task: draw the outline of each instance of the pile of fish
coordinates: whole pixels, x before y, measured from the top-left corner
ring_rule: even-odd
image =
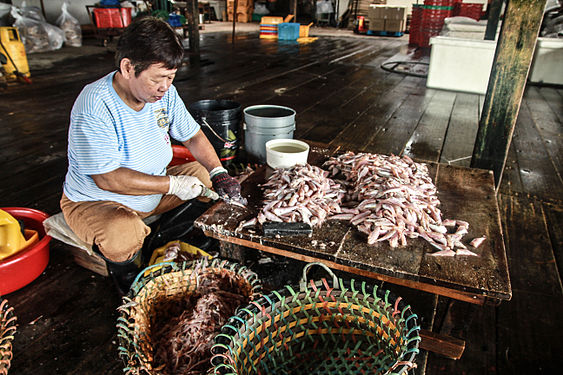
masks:
[[[276,169],[266,183],[262,185],[265,189],[263,206],[257,217],[247,221],[241,222],[238,229],[258,223],[262,224],[267,221],[276,222],[303,222],[315,226],[320,226],[331,214],[340,212],[340,203],[345,194],[345,190],[333,180],[327,177],[329,172],[318,167],[307,164],[302,166],[298,165],[288,169]]]
[[[221,273],[207,272],[198,276],[198,286],[197,291],[186,295],[180,300],[170,300],[158,310],[151,336],[155,353],[154,357],[155,369],[160,374],[166,375],[179,374],[205,374],[209,371],[211,354],[210,349],[214,342],[214,338],[220,329],[235,312],[236,308],[249,302],[249,298],[240,290],[243,283],[242,276],[227,272]]]
[[[240,223],[237,230],[269,221],[276,222],[303,222],[318,227],[326,220],[346,220],[367,236],[367,243],[372,245],[386,240],[391,247],[406,246],[408,238],[421,238],[440,251],[432,253],[431,256],[478,255],[468,249],[462,241],[463,236],[468,233],[469,223],[462,220],[442,219],[442,215],[436,187],[431,178],[426,164],[415,162],[407,156],[384,155],[348,152],[337,157],[331,158],[322,165],[326,170],[310,165],[298,166],[288,169],[277,169],[263,186],[265,188],[263,206],[257,217]],[[471,241],[470,246],[477,248],[484,240],[484,236]],[[332,178],[345,178],[340,180]]]
[[[429,175],[427,165],[415,162],[407,156],[402,157],[362,153],[356,154],[350,152],[331,158],[323,166],[330,171],[332,176],[343,175],[346,180],[340,183],[348,188],[340,214],[329,216],[329,219],[348,220],[361,232],[366,234],[368,245],[387,240],[391,247],[403,246],[407,245],[407,238],[422,238],[440,251],[430,254],[434,256],[477,255],[462,244],[462,237],[468,233],[469,224],[461,220],[443,220],[441,212],[438,207],[440,203],[436,195],[437,190]],[[485,238],[474,239],[471,245],[477,248]]]

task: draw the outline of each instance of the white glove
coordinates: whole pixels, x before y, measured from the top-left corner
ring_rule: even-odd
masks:
[[[170,181],[169,184],[169,189],[167,194],[171,194],[175,195],[182,200],[185,201],[198,197],[202,192],[204,185],[197,177],[191,176],[179,175],[181,176],[169,176]]]

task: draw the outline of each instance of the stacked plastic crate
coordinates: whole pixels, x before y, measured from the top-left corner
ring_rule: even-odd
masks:
[[[421,34],[421,30],[422,14],[423,8],[422,4],[412,4],[412,14],[409,29],[409,44],[417,46],[420,44],[419,42]]]
[[[444,24],[445,18],[452,16],[453,6],[454,0],[425,0],[423,5],[413,5],[412,16],[411,21],[409,43],[415,45],[422,47],[428,47],[430,38],[439,34]]]
[[[480,20],[483,12],[483,4],[477,3],[469,3],[455,2],[453,10],[453,16],[460,16],[472,18],[476,20]]]
[[[278,25],[278,40],[288,40],[293,41],[298,39],[300,35],[300,24],[298,23],[281,23],[279,24]]]
[[[278,39],[278,25],[282,23],[285,20],[281,17],[277,17],[265,16],[261,18],[260,25],[260,33],[259,37],[267,39]]]
[[[421,35],[419,41],[419,47],[428,47],[430,39],[434,36],[439,35],[444,25],[444,20],[448,17],[452,17],[453,5],[453,0],[425,0],[423,9],[422,10]]]

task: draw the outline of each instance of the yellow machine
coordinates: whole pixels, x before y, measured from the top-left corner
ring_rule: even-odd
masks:
[[[17,28],[11,27],[0,27],[0,52],[6,56],[7,63],[2,65],[6,73],[6,78],[13,81],[19,77],[27,81],[29,80],[30,74],[25,48],[20,38]]]
[[[0,210],[0,261],[24,249],[38,241],[38,233],[33,230],[24,230],[25,236],[22,233],[19,222],[11,215],[5,211]]]

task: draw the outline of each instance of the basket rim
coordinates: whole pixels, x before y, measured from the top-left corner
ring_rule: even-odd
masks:
[[[178,272],[191,272],[198,271],[202,267],[206,269],[213,268],[222,268],[229,269],[236,273],[247,272],[254,275],[252,282],[253,290],[257,289],[261,289],[261,283],[255,272],[251,270],[247,267],[224,259],[214,258],[210,260],[207,258],[200,258],[179,263],[175,262],[167,262],[157,263],[141,270],[131,287],[126,297],[130,299],[135,298],[144,287],[150,282],[160,277],[164,277],[170,274]]]
[[[210,270],[217,270],[222,269],[230,271],[242,276],[247,281],[251,288],[251,299],[255,299],[262,294],[262,283],[257,274],[247,267],[234,262],[218,258],[209,259],[201,258],[180,263],[170,262],[159,263],[141,270],[127,295],[122,298],[122,305],[118,307],[119,315],[117,319],[118,353],[125,366],[123,371],[129,374],[139,374],[141,369],[150,374],[153,372],[146,368],[146,357],[135,340],[139,340],[139,331],[135,324],[134,310],[139,302],[135,300],[148,284],[179,273],[187,275],[191,278],[193,274]],[[145,275],[147,271],[151,272]]]
[[[407,343],[405,353],[409,354],[402,358],[401,364],[392,369],[394,374],[406,374],[419,351],[420,338],[419,334],[418,315],[413,312],[411,307],[401,297],[396,295],[388,289],[364,282],[358,282],[354,279],[348,279],[337,278],[338,283],[335,287],[333,280],[322,278],[316,281],[310,279],[306,291],[287,285],[280,289],[272,292],[267,295],[263,295],[257,300],[241,309],[222,327],[220,335],[216,336],[215,344],[212,348],[212,367],[215,374],[232,374],[232,366],[223,355],[230,351],[234,336],[240,333],[242,327],[248,319],[253,319],[255,315],[262,316],[258,306],[266,307],[269,312],[273,311],[282,298],[293,297],[313,290],[310,283],[314,283],[315,287],[319,287],[326,283],[333,289],[337,291],[352,291],[355,295],[374,300],[373,293],[380,299],[384,301],[386,307],[396,305],[402,316],[406,316],[405,325]]]
[[[7,370],[11,367],[12,351],[12,343],[14,339],[14,335],[17,329],[17,325],[16,324],[17,318],[14,311],[14,308],[8,305],[8,301],[0,297],[0,353],[0,370]]]

